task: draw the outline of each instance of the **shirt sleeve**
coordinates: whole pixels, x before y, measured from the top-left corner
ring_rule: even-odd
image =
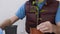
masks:
[[[0,34],[3,34],[3,31],[0,27]]]
[[[58,9],[55,20],[56,23],[60,22],[60,3]]]
[[[25,16],[25,4],[23,4],[18,10],[16,13],[16,15],[19,19],[23,19]]]

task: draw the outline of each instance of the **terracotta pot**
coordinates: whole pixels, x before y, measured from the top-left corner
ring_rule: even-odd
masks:
[[[30,34],[43,34],[43,33],[35,28],[30,28]]]

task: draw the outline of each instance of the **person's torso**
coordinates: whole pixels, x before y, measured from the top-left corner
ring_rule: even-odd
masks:
[[[31,27],[35,27],[39,24],[46,21],[49,21],[53,24],[55,24],[55,19],[56,13],[58,8],[59,2],[58,2],[54,1],[56,2],[51,3],[48,5],[44,5],[40,11],[40,14],[38,9],[37,11],[37,9],[34,5],[33,7],[30,2],[27,2],[26,5],[26,30],[29,34],[30,30],[29,32],[30,28]]]

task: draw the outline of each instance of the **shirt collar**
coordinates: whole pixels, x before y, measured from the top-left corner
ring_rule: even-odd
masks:
[[[46,2],[46,1],[41,2],[43,3],[38,3],[37,6],[41,9]]]
[[[44,1],[40,3],[37,3],[37,5],[41,5],[46,3],[46,1]]]

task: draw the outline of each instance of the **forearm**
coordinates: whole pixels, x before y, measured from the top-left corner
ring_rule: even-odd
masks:
[[[6,20],[1,23],[3,24],[0,24],[0,28],[4,29],[6,26],[9,26],[16,22],[18,20],[19,20],[17,16],[12,16],[11,18],[7,19]]]
[[[0,28],[3,28],[1,29],[5,28],[5,27],[13,24],[11,20],[10,19],[6,19],[6,20],[1,23],[3,24],[0,24]]]

